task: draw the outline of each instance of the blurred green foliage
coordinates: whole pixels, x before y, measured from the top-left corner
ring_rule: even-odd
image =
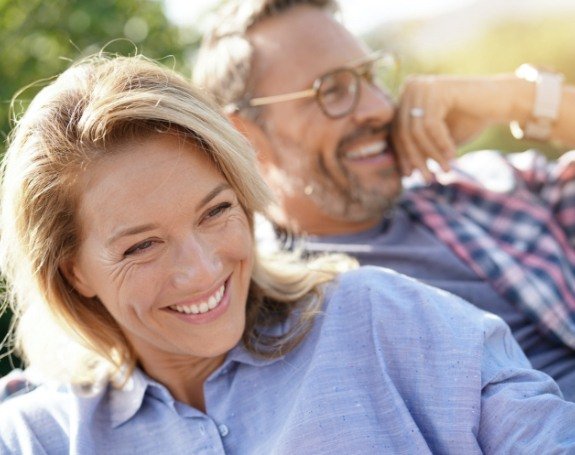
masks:
[[[65,70],[71,62],[104,49],[109,52],[127,55],[138,53],[160,60],[168,66],[189,74],[189,52],[197,46],[199,35],[194,29],[178,29],[169,24],[164,14],[161,2],[154,0],[0,0],[0,135],[1,139],[0,154],[4,151],[6,137],[10,129],[10,105],[14,94],[24,87],[41,80],[46,80]],[[41,87],[41,82],[23,91],[14,104],[14,114],[20,113]],[[0,376],[8,372],[17,360],[5,356],[6,348],[0,352]],[[0,317],[0,340],[7,331],[10,317],[6,314]]]
[[[9,129],[9,105],[15,92],[27,85],[56,75],[68,67],[71,61],[102,50],[123,54],[142,53],[151,58],[163,60],[165,64],[183,71],[189,71],[187,50],[195,46],[199,38],[198,34],[191,30],[179,30],[169,24],[163,12],[161,3],[156,0],[139,1],[134,0],[0,0],[0,120],[0,133],[4,139]],[[15,109],[19,110],[38,90],[31,88],[23,93]]]

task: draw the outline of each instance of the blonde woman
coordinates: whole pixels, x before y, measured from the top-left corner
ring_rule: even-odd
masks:
[[[73,66],[37,96],[13,132],[4,162],[2,186],[2,266],[17,319],[17,345],[29,368],[42,376],[44,383],[32,392],[6,400],[0,407],[0,453],[381,453],[385,451],[411,453],[448,453],[507,452],[528,443],[531,451],[568,450],[575,442],[575,405],[562,400],[556,384],[544,374],[533,370],[501,321],[450,296],[383,269],[358,269],[338,275],[337,269],[349,267],[345,258],[325,258],[309,264],[288,256],[258,257],[254,246],[253,215],[270,205],[268,190],[256,172],[253,152],[214,107],[181,77],[142,58],[93,58]]]

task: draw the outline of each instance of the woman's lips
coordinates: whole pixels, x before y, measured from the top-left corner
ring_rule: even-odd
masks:
[[[169,308],[180,313],[189,314],[203,314],[208,312],[214,309],[219,305],[223,298],[225,290],[225,284],[224,282],[213,294],[203,301],[198,303],[186,305],[182,304],[178,304],[170,306]]]

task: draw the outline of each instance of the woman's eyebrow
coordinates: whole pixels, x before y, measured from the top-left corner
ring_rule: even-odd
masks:
[[[131,236],[139,234],[155,229],[157,226],[154,224],[145,224],[143,225],[139,225],[126,228],[121,230],[116,233],[106,242],[107,246],[111,245],[119,239],[123,237]]]
[[[146,224],[142,225],[132,226],[121,230],[112,235],[112,237],[106,242],[108,246],[112,244],[122,237],[125,237],[139,234],[155,229],[157,226],[154,224]],[[198,210],[208,203],[213,199],[219,194],[224,191],[231,188],[227,181],[218,185],[204,196],[199,202],[196,207],[196,210]]]
[[[208,203],[224,190],[229,189],[231,188],[229,184],[230,183],[225,182],[218,185],[203,197],[199,203],[197,204],[196,209],[198,210],[202,207]]]

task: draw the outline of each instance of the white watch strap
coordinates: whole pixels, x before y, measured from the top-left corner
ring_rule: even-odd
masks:
[[[537,118],[544,117],[552,120],[556,120],[558,115],[562,92],[562,88],[564,77],[562,73],[539,72],[539,76],[536,82],[537,86],[536,93],[536,97],[533,110],[533,117]]]
[[[511,129],[513,135],[518,138],[524,137],[529,139],[542,140],[546,140],[549,138],[553,124],[558,117],[562,94],[562,89],[564,77],[563,74],[542,70],[528,64],[524,64],[519,67],[516,72],[517,76],[528,81],[535,83],[535,98],[530,120],[529,119],[522,128],[517,122],[512,122]]]

